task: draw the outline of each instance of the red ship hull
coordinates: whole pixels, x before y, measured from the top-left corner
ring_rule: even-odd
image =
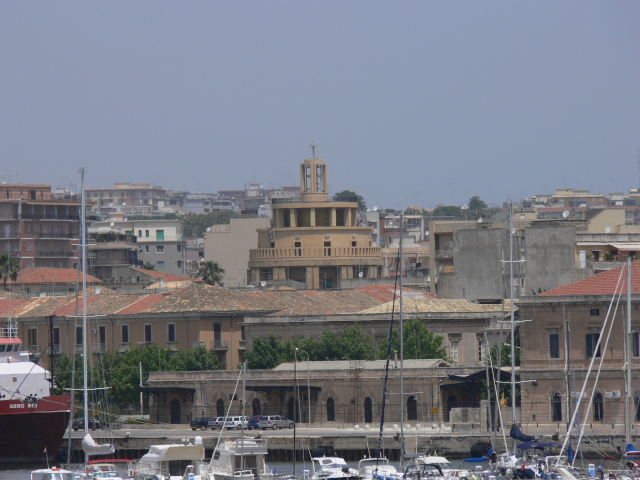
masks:
[[[0,464],[19,464],[45,462],[48,456],[51,461],[56,455],[68,425],[70,414],[71,395],[60,395],[45,397],[34,403],[27,403],[20,400],[0,400]]]

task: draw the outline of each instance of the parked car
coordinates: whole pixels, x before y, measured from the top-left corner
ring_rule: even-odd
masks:
[[[98,420],[93,418],[88,418],[88,429],[92,430],[101,429],[103,428],[103,426]],[[73,431],[84,430],[84,418],[78,418],[73,421],[72,426]],[[104,424],[104,428],[108,427],[108,425]]]
[[[210,417],[199,417],[191,420],[190,425],[191,428],[194,432],[198,429],[204,430],[208,427],[208,423],[210,419]]]
[[[259,423],[261,416],[259,416],[261,415],[251,416],[248,422],[247,427],[249,430],[255,429],[259,429]]]
[[[271,415],[267,416],[260,416],[259,424],[259,428],[265,430],[263,429],[271,428],[275,430],[281,428],[287,428],[292,429],[294,426],[294,422],[281,415]]]
[[[207,426],[207,428],[209,428],[212,430],[219,429],[223,426],[225,421],[225,417],[213,417],[209,419]]]
[[[228,417],[224,425],[224,429],[237,429],[239,430],[243,428],[247,428],[248,424],[248,417],[244,416],[231,416],[233,417]]]

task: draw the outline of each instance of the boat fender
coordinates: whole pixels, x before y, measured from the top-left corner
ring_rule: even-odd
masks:
[[[131,478],[135,477],[135,471],[134,473],[133,469],[129,469],[127,472],[129,478]]]

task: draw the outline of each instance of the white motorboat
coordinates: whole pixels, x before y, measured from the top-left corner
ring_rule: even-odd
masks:
[[[74,475],[71,471],[55,467],[50,468],[33,470],[30,475],[31,480],[74,480]]]
[[[339,480],[359,480],[358,471],[349,467],[344,459],[340,457],[313,457],[312,460],[313,473],[308,477],[312,480],[338,479]]]
[[[470,470],[466,469],[455,468],[445,457],[433,455],[419,455],[414,457],[407,470],[412,470],[420,473],[426,467],[432,467],[439,472],[440,476],[446,479],[451,478],[464,478],[471,479],[476,478],[475,474]]]
[[[365,458],[359,461],[358,466],[358,475],[363,480],[394,480],[402,477],[402,474],[396,470],[395,466],[391,465],[386,457],[377,458],[373,458]]]
[[[203,463],[205,452],[201,437],[196,437],[193,444],[188,443],[174,444],[152,445],[147,453],[141,457],[134,467],[133,477],[137,480],[181,480],[185,478],[199,480],[206,477],[207,466]]]
[[[243,437],[227,440],[219,444],[215,450],[209,463],[209,468],[208,472],[213,475],[216,480],[242,480],[273,479],[282,477],[275,474],[268,466],[265,461],[267,453],[267,443],[266,438],[247,437]]]

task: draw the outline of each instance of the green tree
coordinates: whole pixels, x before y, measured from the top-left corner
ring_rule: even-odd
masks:
[[[248,369],[271,369],[287,360],[284,354],[284,350],[282,342],[272,333],[268,339],[254,338],[252,348],[245,351],[245,358]]]
[[[409,207],[405,210],[404,214],[407,215],[420,215],[422,214],[422,210],[417,207]]]
[[[447,359],[446,347],[444,345],[444,338],[429,331],[421,319],[414,317],[403,323],[403,335],[404,347],[403,351],[405,359]],[[400,333],[398,328],[393,330],[391,342],[391,350],[400,352]],[[378,358],[386,359],[388,350],[388,343],[386,340],[378,343]]]
[[[152,271],[155,270],[155,265],[152,264],[148,262],[146,262],[143,266],[144,269]]]
[[[433,211],[432,216],[453,216],[457,219],[464,219],[465,216],[462,210],[459,206],[450,206],[438,205]]]
[[[475,215],[479,215],[483,213],[486,213],[487,209],[487,204],[482,200],[481,200],[479,196],[474,196],[470,198],[468,203],[469,211],[475,214]]]
[[[203,237],[208,228],[214,225],[223,224],[229,224],[231,218],[237,217],[236,213],[232,211],[218,211],[205,214],[200,214],[190,213],[181,217],[183,224],[183,230],[186,237]]]
[[[333,201],[338,202],[358,202],[358,210],[366,211],[367,207],[366,208],[366,203],[363,197],[352,191],[348,190],[344,190],[333,195]]]
[[[10,279],[15,282],[17,278],[18,273],[20,269],[19,263],[17,258],[12,255],[8,253],[3,253],[0,257],[0,277],[3,281],[3,287],[6,292],[7,288],[7,281]]]
[[[220,267],[218,263],[210,260],[204,262],[200,268],[198,273],[198,277],[203,279],[204,283],[210,285],[221,284],[225,271],[224,269]]]

